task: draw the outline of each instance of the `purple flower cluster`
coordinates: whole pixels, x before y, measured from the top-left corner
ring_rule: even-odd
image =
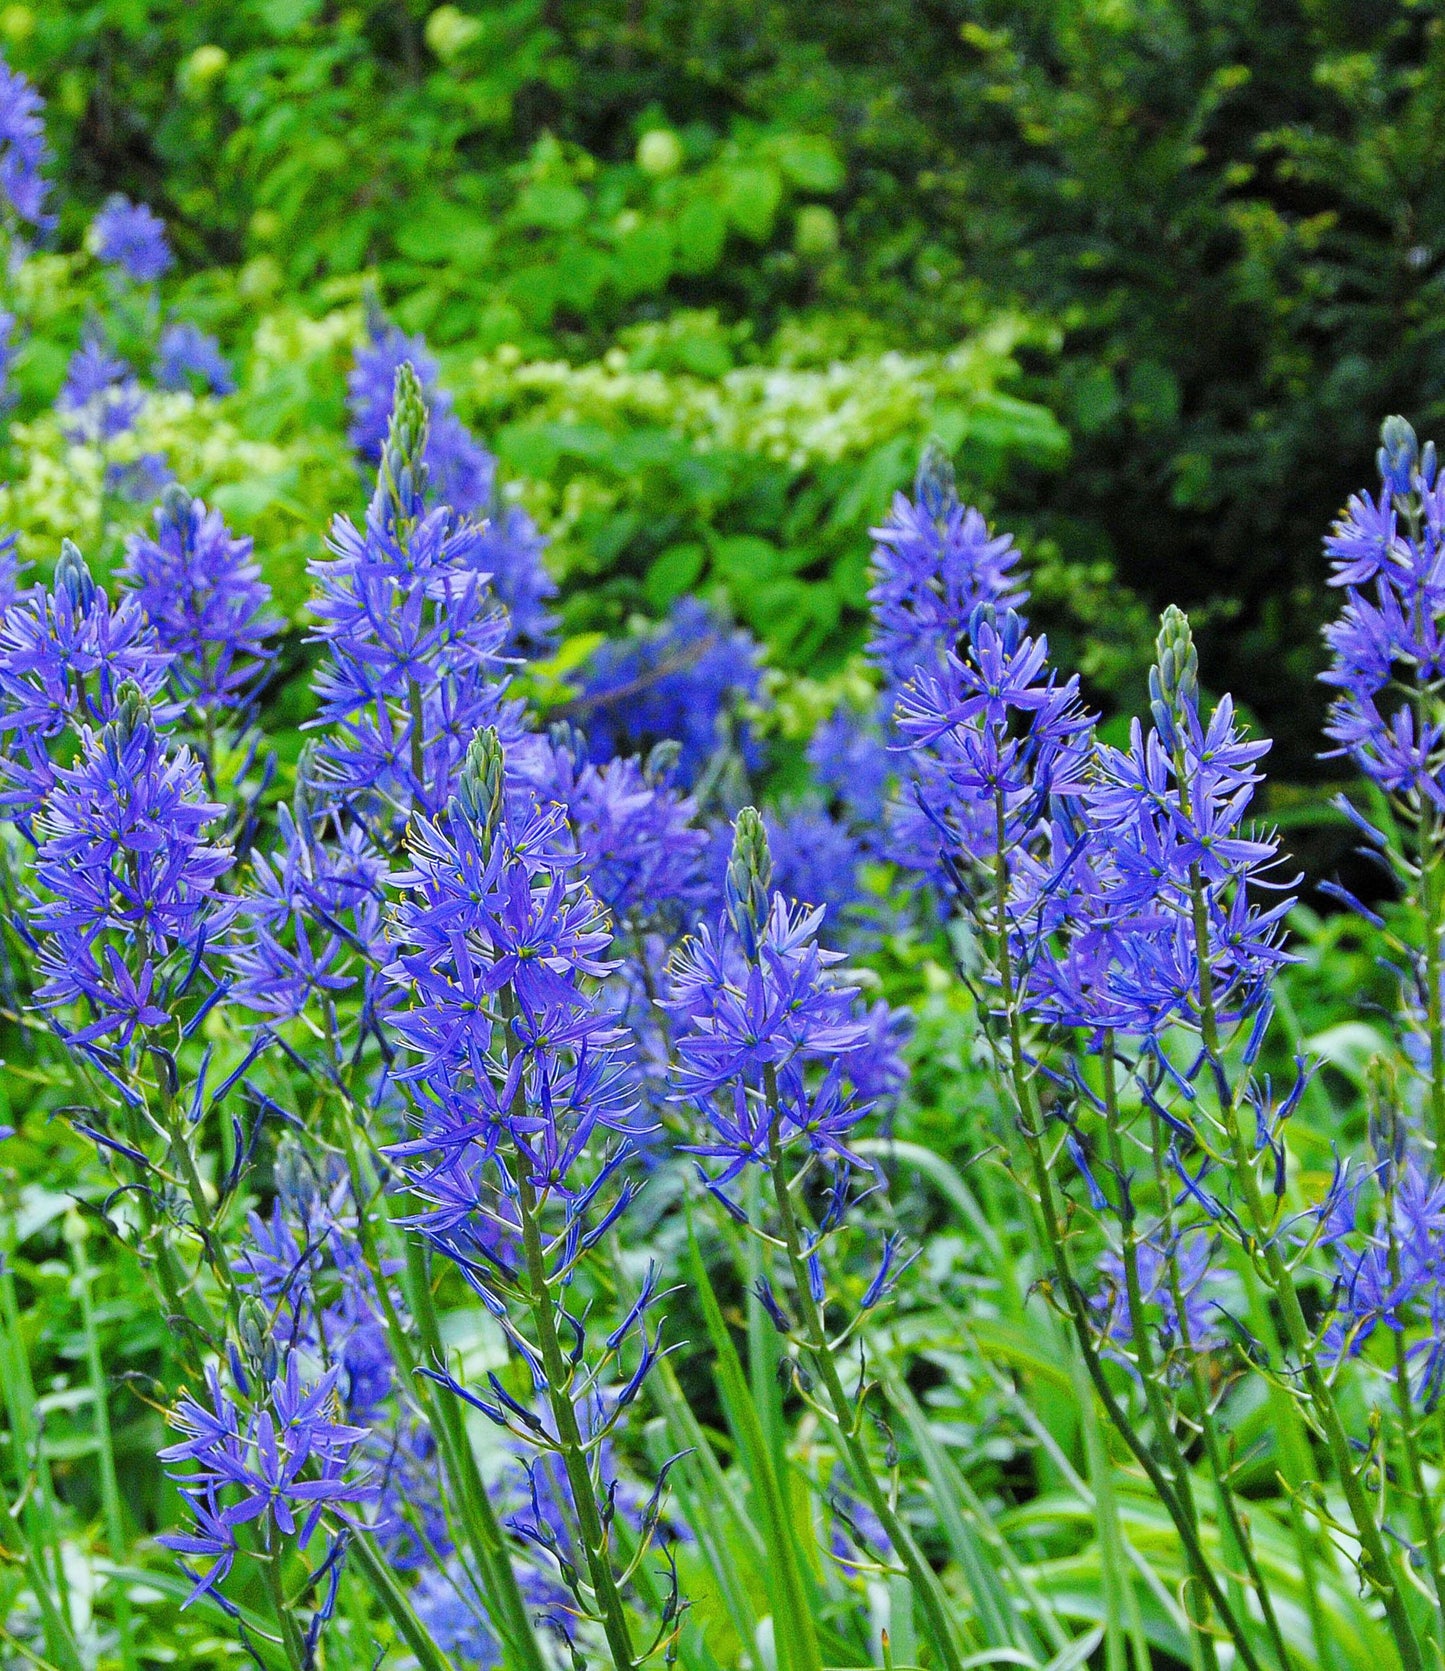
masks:
[[[736,1212],[726,1189],[750,1166],[772,1167],[783,1150],[801,1145],[846,1178],[850,1170],[872,1171],[849,1147],[849,1135],[871,1107],[857,1092],[861,1084],[888,1080],[875,1058],[894,1055],[895,1039],[859,1008],[857,989],[841,979],[842,954],[820,948],[816,935],[824,913],[792,903],[771,890],[771,864],[765,828],[753,809],[744,809],[737,822],[725,890],[727,910],[713,926],[704,925],[673,954],[666,1005],[674,1020],[676,1057],[675,1094],[703,1113],[705,1138],[685,1148],[721,1168],[706,1175],[708,1186]]]
[[[199,390],[220,397],[234,391],[235,379],[216,339],[190,322],[176,321],[166,326],[161,335],[154,366],[154,378],[160,388],[170,391]]]
[[[1423,1319],[1427,1328],[1407,1348],[1407,1360],[1418,1376],[1418,1390],[1427,1408],[1435,1406],[1445,1385],[1445,1184],[1413,1153],[1399,1163],[1386,1162],[1374,1176],[1386,1185],[1372,1212],[1362,1210],[1367,1176],[1343,1185],[1320,1239],[1334,1251],[1337,1268],[1335,1311],[1325,1331],[1324,1348],[1333,1359],[1358,1356],[1381,1325],[1399,1335]]]
[[[1445,809],[1445,725],[1429,695],[1445,668],[1445,572],[1440,561],[1445,539],[1445,482],[1439,475],[1433,442],[1420,451],[1413,429],[1400,417],[1385,423],[1380,458],[1382,485],[1377,495],[1354,495],[1324,544],[1331,563],[1330,583],[1345,592],[1345,608],[1324,633],[1333,659],[1323,678],[1337,690],[1326,729],[1339,755],[1347,755],[1364,774],[1383,789]]]
[[[502,504],[496,490],[495,461],[456,415],[450,394],[440,385],[437,365],[421,337],[409,338],[376,313],[369,321],[367,341],[358,351],[348,383],[352,446],[368,465],[379,465],[392,416],[395,376],[404,362],[413,366],[430,418],[424,457],[436,501],[477,524],[474,560],[508,610],[514,645],[530,654],[551,643],[555,626],[547,606],[557,590],[543,563],[544,543],[530,517],[519,507]]]
[[[342,516],[332,525],[332,558],[311,565],[318,587],[316,636],[329,654],[314,684],[321,704],[314,725],[325,730],[316,755],[320,777],[340,796],[369,815],[389,809],[398,820],[414,809],[435,817],[447,805],[470,740],[485,726],[496,726],[509,740],[520,734],[520,708],[504,698],[508,620],[482,568],[483,530],[442,507],[428,511],[425,506],[427,413],[420,386],[404,365],[379,479],[362,531]]]
[[[194,1465],[172,1475],[196,1517],[192,1532],[163,1535],[159,1541],[189,1561],[204,1559],[212,1563],[204,1573],[189,1572],[195,1582],[188,1602],[210,1592],[227,1575],[239,1551],[238,1528],[258,1523],[264,1548],[272,1552],[279,1537],[293,1538],[304,1552],[322,1519],[370,1498],[371,1485],[352,1468],[353,1457],[367,1430],[335,1420],[341,1368],[336,1365],[311,1382],[302,1379],[296,1355],[289,1355],[284,1368],[270,1379],[241,1371],[232,1390],[213,1369],[208,1375],[206,1403],[186,1394],[169,1419],[183,1439],[159,1451],[162,1462]]]
[[[762,751],[740,707],[761,694],[760,648],[746,631],[731,628],[697,598],[685,597],[675,603],[666,621],[634,636],[602,644],[587,664],[572,711],[589,740],[593,760],[600,764],[618,755],[643,753],[664,740],[680,744],[679,781],[693,787],[720,748],[733,743],[749,770],[762,765]]]
[[[137,1031],[166,1025],[227,918],[215,886],[233,863],[228,849],[206,838],[222,809],[204,799],[200,764],[184,747],[172,752],[157,732],[148,706],[136,686],[119,691],[113,717],[97,730],[82,731],[80,757],[73,766],[60,767],[37,820],[36,899],[29,919],[39,938],[40,1003],[55,1009],[82,1003],[86,1015],[70,1035],[79,1045],[105,1038],[115,1051],[127,1048]]]
[[[120,193],[108,199],[96,216],[91,229],[92,248],[100,262],[120,268],[135,283],[149,283],[159,279],[170,268],[174,259],[167,242],[164,222],[145,205],[134,203]]]
[[[359,824],[346,822],[334,833],[328,833],[329,818],[315,808],[304,781],[298,787],[294,809],[282,805],[277,812],[279,843],[274,855],[253,854],[247,886],[237,900],[228,951],[235,1000],[260,1013],[280,1019],[298,1018],[319,1002],[326,1006],[361,985],[364,1013],[374,1015],[385,994],[376,974],[387,955],[382,912],[387,867]]]
[[[494,731],[474,743],[456,796],[438,821],[414,820],[409,869],[393,880],[405,891],[392,929],[396,955],[387,975],[403,996],[392,1026],[413,1059],[400,1075],[417,1086],[420,1133],[395,1151],[400,1158],[434,1157],[412,1172],[413,1186],[432,1206],[422,1226],[445,1241],[474,1218],[490,1177],[504,1194],[522,1180],[538,1194],[572,1202],[587,1198],[573,1172],[597,1130],[626,1133],[630,1112],[616,1028],[584,985],[609,971],[610,927],[587,886],[570,875],[576,860],[561,807],[539,808],[523,785],[504,786],[501,746]]]
[[[704,865],[709,836],[696,826],[697,803],[670,786],[674,749],[656,749],[646,763],[636,758],[615,759],[598,766],[587,758],[585,740],[569,727],[557,727],[546,749],[538,752],[531,776],[540,799],[564,806],[590,888],[619,926],[635,930],[644,924],[674,921],[700,903],[707,893]]]
[[[50,186],[41,173],[49,159],[42,116],[44,104],[28,79],[0,58],[0,190],[16,222],[43,232],[53,224],[53,218],[44,209]]]
[[[162,651],[169,657],[172,686],[180,700],[194,702],[216,718],[225,710],[243,710],[271,651],[266,643],[277,627],[265,614],[271,591],[261,579],[251,539],[233,537],[219,514],[174,485],[155,512],[155,537],[139,534],[128,536],[122,574],[127,587],[154,629]]]
[[[9,740],[3,771],[3,806],[24,828],[56,780],[51,751],[68,732],[78,734],[84,726],[105,724],[114,714],[118,690],[128,681],[153,700],[164,687],[168,660],[135,600],[123,597],[114,606],[92,577],[80,552],[67,540],[56,565],[53,589],[37,585],[7,609],[0,626],[0,732]]]
[[[1196,1227],[1176,1237],[1172,1248],[1162,1242],[1162,1231],[1142,1238],[1135,1247],[1140,1297],[1147,1311],[1144,1323],[1166,1355],[1177,1351],[1185,1355],[1216,1350],[1226,1342],[1219,1307],[1223,1278],[1212,1264],[1213,1247],[1206,1231]],[[1132,1313],[1123,1259],[1107,1250],[1098,1261],[1102,1288],[1093,1300],[1101,1336],[1127,1351],[1134,1349],[1139,1325]],[[1182,1317],[1177,1298],[1183,1299]]]
[[[1016,610],[1028,597],[1012,572],[1020,557],[1008,534],[991,535],[980,512],[959,502],[950,459],[936,444],[930,444],[920,465],[913,499],[897,493],[888,522],[875,530],[874,581],[869,597],[874,616],[869,652],[890,688],[902,687],[919,672],[937,673],[941,658],[955,651],[980,603]]]
[[[975,609],[957,649],[941,650],[932,671],[919,668],[898,697],[896,724],[909,744],[916,802],[928,824],[917,826],[920,847],[929,841],[957,882],[966,867],[990,865],[997,853],[1017,853],[1033,839],[1046,818],[1052,799],[1079,794],[1091,756],[1092,724],[1080,703],[1077,675],[1060,684],[1047,663],[1047,639],[1028,636],[1021,616],[983,603]]]
[[[97,447],[133,429],[146,399],[128,364],[110,351],[99,331],[92,326],[84,332],[80,346],[72,357],[56,406],[69,439]]]
[[[1036,1015],[1068,1027],[1111,1029],[1155,1039],[1177,1021],[1197,1025],[1206,990],[1217,1022],[1268,1021],[1270,981],[1286,956],[1281,943],[1282,920],[1295,902],[1288,894],[1263,907],[1257,891],[1268,887],[1278,854],[1277,837],[1252,831],[1247,821],[1266,741],[1242,738],[1228,697],[1203,721],[1192,669],[1155,703],[1156,725],[1147,731],[1135,721],[1128,750],[1098,745],[1088,779],[1050,821],[1047,842],[1014,865],[1017,948]],[[1161,645],[1183,622],[1166,616]]]
[[[453,410],[451,396],[440,384],[438,366],[422,337],[409,338],[377,313],[368,320],[368,339],[358,350],[348,381],[351,444],[364,462],[373,468],[380,464],[392,415],[397,372],[403,364],[410,363],[420,384],[430,420],[424,458],[437,499],[462,516],[480,519],[489,511],[493,499],[495,460],[474,439]]]

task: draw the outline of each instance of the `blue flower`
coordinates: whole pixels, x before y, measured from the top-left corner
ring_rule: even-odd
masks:
[[[95,217],[90,233],[91,245],[98,259],[108,265],[118,266],[135,283],[148,283],[160,278],[172,266],[173,258],[166,239],[164,222],[144,204],[135,204],[121,194],[113,194]]]
[[[421,336],[410,338],[375,313],[368,322],[368,340],[358,351],[348,382],[352,445],[367,464],[379,465],[392,412],[396,373],[404,362],[413,365],[430,415],[424,456],[434,500],[477,524],[475,561],[508,611],[513,643],[530,654],[551,644],[556,626],[547,606],[558,590],[543,563],[544,541],[529,516],[519,506],[502,504],[495,488],[496,461],[475,439],[454,412],[450,394],[440,386],[437,365]]]
[[[425,509],[427,415],[419,384],[405,365],[397,379],[407,392],[393,412],[392,429],[363,532],[342,516],[332,525],[332,558],[310,565],[321,592],[312,607],[318,623],[314,636],[329,653],[315,681],[320,713],[309,725],[326,729],[316,753],[318,776],[335,794],[371,816],[379,812],[398,822],[414,808],[434,817],[447,805],[468,746],[481,727],[496,726],[509,741],[521,735],[520,705],[505,698],[509,624],[481,566],[482,530],[444,508]]]
[[[1420,449],[1413,430],[1402,418],[1386,419],[1380,456],[1382,485],[1377,495],[1354,495],[1324,544],[1332,569],[1330,581],[1346,593],[1342,615],[1324,630],[1332,661],[1322,678],[1337,691],[1326,730],[1340,755],[1347,755],[1366,776],[1392,794],[1422,796],[1445,809],[1445,729],[1424,696],[1445,673],[1445,644],[1440,627],[1445,616],[1445,585],[1439,558],[1445,532],[1445,480],[1438,476],[1433,442]]]
[[[371,1013],[384,1006],[384,989],[374,977],[388,954],[382,919],[383,887],[388,868],[360,825],[348,822],[330,839],[303,783],[298,789],[295,810],[281,805],[277,813],[280,842],[274,854],[253,853],[247,887],[238,896],[227,950],[235,1000],[257,1011],[283,1020],[300,1016],[317,1000],[330,1001],[363,983]]]
[[[42,231],[53,225],[53,216],[47,215],[44,205],[50,188],[41,171],[50,159],[42,118],[44,104],[28,79],[0,58],[0,190],[18,222]]]
[[[351,1465],[367,1430],[335,1420],[339,1365],[309,1383],[302,1380],[294,1353],[276,1379],[250,1389],[227,1390],[214,1370],[207,1374],[207,1403],[185,1394],[170,1416],[170,1425],[184,1436],[158,1453],[164,1463],[194,1465],[171,1474],[198,1519],[195,1533],[164,1535],[158,1540],[178,1553],[211,1555],[214,1567],[196,1580],[188,1602],[207,1592],[226,1574],[238,1551],[237,1528],[259,1521],[264,1547],[273,1551],[278,1536],[294,1537],[303,1551],[324,1516],[370,1499],[372,1487]]]
[[[219,396],[231,393],[236,386],[234,376],[215,338],[190,322],[178,321],[165,327],[161,335],[154,367],[154,378],[160,388],[171,391],[194,390],[198,383],[204,392]]]
[[[88,327],[71,361],[56,405],[64,430],[71,440],[97,446],[133,429],[146,399],[126,362],[110,352],[98,330]]]
[[[897,773],[897,760],[885,742],[881,723],[875,715],[861,715],[843,703],[818,727],[805,753],[819,791],[840,809],[850,829],[865,843],[875,843],[884,818],[890,783]]]
[[[243,708],[271,651],[266,641],[277,627],[265,614],[271,591],[262,580],[250,537],[232,537],[220,515],[178,487],[173,487],[155,512],[156,536],[128,535],[122,578],[154,629],[161,648],[171,659],[169,672],[178,696],[212,710]]]
[[[164,686],[168,659],[135,601],[124,597],[113,606],[92,577],[82,555],[67,540],[56,565],[53,591],[37,585],[9,608],[0,623],[0,733],[9,739],[3,767],[3,805],[19,823],[27,824],[56,779],[50,749],[66,731],[104,723],[114,715],[117,692],[130,681],[148,698],[156,698]],[[13,585],[13,548],[6,580]]]
[[[534,753],[532,765],[524,765],[540,799],[564,806],[590,888],[620,926],[634,929],[642,923],[674,921],[699,903],[708,893],[704,865],[708,834],[693,826],[698,810],[695,801],[669,786],[670,769],[665,758],[644,763],[635,757],[595,765],[587,759],[584,740],[568,727],[558,727],[548,746]]]
[[[1008,534],[991,535],[980,512],[959,502],[949,459],[936,445],[929,446],[920,465],[914,499],[897,493],[889,521],[875,530],[874,581],[869,596],[874,618],[868,651],[890,687],[900,687],[920,673],[938,672],[941,658],[955,650],[979,604],[1018,610],[1028,596],[1012,573],[1020,558]]]
[[[136,1032],[168,1021],[176,999],[193,978],[196,965],[223,928],[227,914],[215,886],[233,863],[229,849],[206,838],[223,809],[203,799],[201,765],[186,749],[167,751],[140,691],[128,685],[118,695],[115,716],[97,731],[84,729],[77,764],[59,768],[37,821],[36,898],[29,916],[39,939],[40,1003],[56,1008],[82,1001],[89,1016],[72,1035],[80,1044],[107,1037],[115,1050],[127,1047]]]
[[[760,648],[746,631],[729,628],[712,610],[695,598],[685,597],[675,603],[666,621],[628,638],[602,644],[587,665],[571,709],[589,741],[593,760],[601,764],[614,756],[644,753],[662,740],[680,743],[679,782],[690,788],[720,748],[734,742],[749,770],[762,765],[762,750],[740,708],[761,694]]]
[[[768,832],[776,885],[783,894],[822,908],[828,930],[836,935],[845,912],[863,897],[858,870],[866,855],[862,842],[852,831],[835,819],[816,800],[806,799],[767,819]]]

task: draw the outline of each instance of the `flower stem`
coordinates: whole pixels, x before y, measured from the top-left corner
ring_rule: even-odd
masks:
[[[529,1302],[547,1381],[547,1395],[557,1432],[558,1443],[582,1537],[592,1589],[616,1671],[636,1671],[637,1661],[625,1609],[612,1567],[609,1544],[573,1400],[573,1375],[557,1335],[554,1300],[547,1274],[535,1189],[527,1175],[532,1162],[519,1145],[517,1208],[523,1236]]]
[[[798,1307],[804,1327],[804,1343],[828,1397],[836,1429],[858,1488],[862,1490],[908,1573],[926,1615],[933,1644],[949,1671],[962,1671],[963,1662],[956,1644],[941,1583],[877,1476],[867,1451],[858,1434],[859,1405],[850,1399],[840,1377],[822,1313],[812,1290],[775,1121],[770,1135],[769,1170]],[[765,1068],[766,1092],[771,1107],[776,1108],[778,1091],[774,1069]]]
[[[1292,1275],[1280,1249],[1273,1215],[1267,1208],[1256,1171],[1256,1160],[1239,1121],[1235,1095],[1222,1096],[1220,1114],[1230,1148],[1231,1172],[1243,1195],[1258,1257],[1263,1258],[1263,1272],[1277,1304],[1289,1346],[1301,1368],[1317,1422],[1339,1479],[1360,1545],[1360,1575],[1379,1593],[1405,1671],[1424,1671],[1418,1640],[1390,1561],[1384,1539],[1352,1457],[1350,1444],[1332,1389],[1319,1364]],[[1205,1048],[1223,1070],[1209,950],[1207,902],[1198,866],[1193,866],[1190,879],[1196,957],[1199,968],[1200,1029]]]

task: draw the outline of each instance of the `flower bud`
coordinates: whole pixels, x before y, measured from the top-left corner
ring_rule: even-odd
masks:
[[[1368,1061],[1366,1071],[1366,1104],[1368,1112],[1368,1133],[1371,1146],[1380,1165],[1391,1173],[1403,1160],[1408,1132],[1401,1114],[1398,1075],[1394,1064],[1383,1054],[1375,1054]]]
[[[271,1318],[262,1304],[255,1296],[247,1296],[241,1301],[238,1319],[238,1333],[242,1350],[249,1364],[264,1381],[274,1380],[278,1367],[278,1357]]]
[[[915,483],[915,497],[935,524],[942,523],[948,513],[958,502],[955,472],[951,454],[940,440],[933,438],[926,444],[920,462]]]
[[[117,688],[113,713],[105,729],[112,735],[119,746],[124,747],[140,728],[153,726],[152,710],[148,698],[134,681],[126,680]]]
[[[484,854],[490,856],[494,834],[501,820],[505,779],[505,759],[497,731],[491,726],[478,733],[469,745],[465,762],[459,778],[455,798],[465,815],[479,833]]]
[[[161,495],[160,508],[166,519],[178,527],[182,526],[188,519],[194,497],[180,482],[172,481],[166,485]]]
[[[1187,615],[1172,604],[1163,614],[1156,642],[1156,662],[1149,675],[1151,706],[1156,725],[1166,739],[1173,739],[1175,717],[1185,710],[1194,708],[1198,701],[1198,659]]]
[[[54,591],[66,593],[79,613],[88,614],[97,589],[86,560],[78,548],[69,538],[62,540],[61,552],[55,567]]]
[[[1381,446],[1376,454],[1382,480],[1392,494],[1409,494],[1412,490],[1412,481],[1419,454],[1418,440],[1413,428],[1403,416],[1393,415],[1385,419],[1381,428]]]
[[[372,507],[390,524],[403,528],[421,516],[428,477],[425,453],[429,429],[429,413],[421,383],[411,362],[406,360],[396,370],[392,411],[387,436],[383,449]]]
[[[293,1133],[285,1132],[278,1141],[274,1165],[274,1186],[281,1201],[304,1222],[312,1217],[319,1193],[315,1170],[302,1145]]]
[[[661,740],[652,747],[645,760],[643,771],[644,778],[651,786],[666,786],[671,780],[680,762],[681,744],[675,739],[667,738]]]
[[[735,820],[733,845],[727,868],[724,890],[728,916],[743,942],[748,959],[756,962],[758,941],[767,915],[772,866],[766,831],[761,816],[755,808],[743,807]]]

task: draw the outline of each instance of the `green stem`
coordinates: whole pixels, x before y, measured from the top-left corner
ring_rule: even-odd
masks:
[[[1132,1336],[1146,1402],[1156,1430],[1156,1440],[1168,1459],[1178,1504],[1197,1534],[1198,1521],[1189,1466],[1176,1436],[1172,1414],[1167,1407],[1145,1315],[1138,1261],[1139,1239],[1127,1179],[1117,1098],[1114,1033],[1106,1029],[1103,1046],[1104,1100],[1110,1159],[1119,1187],[1125,1281],[1132,1322]],[[1195,1584],[1187,1586],[1186,1602],[1205,1662],[1218,1665],[1206,1612],[1197,1612],[1202,1597]]]
[[[373,1274],[397,1368],[427,1402],[446,1477],[452,1484],[465,1538],[496,1610],[495,1621],[506,1652],[522,1671],[546,1671],[546,1664],[512,1566],[508,1548],[472,1450],[459,1400],[449,1387],[416,1375],[419,1359],[393,1302],[366,1206],[374,1197],[380,1204],[380,1219],[390,1227],[385,1194],[368,1186],[357,1150],[353,1123],[343,1111],[342,1123],[363,1256]],[[445,1369],[445,1355],[421,1243],[413,1233],[405,1241],[409,1299],[424,1351],[436,1368]]]
[[[107,1387],[92,1294],[92,1277],[85,1250],[85,1224],[77,1215],[72,1215],[65,1229],[70,1242],[84,1333],[98,1456],[103,1510],[112,1562],[117,1567],[123,1563],[126,1549],[124,1523],[115,1464],[113,1441],[108,1408]],[[124,1580],[113,1576],[117,1628],[124,1671],[135,1671],[136,1663],[129,1593]]]
[[[1420,1647],[1377,1522],[1352,1458],[1350,1443],[1329,1382],[1320,1368],[1292,1275],[1278,1245],[1273,1215],[1267,1208],[1256,1171],[1256,1159],[1238,1119],[1234,1095],[1222,1099],[1221,1116],[1230,1148],[1231,1170],[1245,1201],[1257,1253],[1264,1260],[1264,1272],[1283,1321],[1287,1342],[1301,1368],[1319,1427],[1340,1482],[1361,1547],[1360,1573],[1381,1598],[1405,1671],[1424,1671]],[[1198,867],[1191,867],[1191,889],[1196,956],[1199,968],[1200,1026],[1205,1047],[1216,1061],[1222,1061],[1209,955],[1207,903]]]
[[[638,1663],[624,1606],[612,1566],[610,1547],[575,1410],[572,1393],[573,1374],[557,1335],[554,1302],[547,1273],[535,1191],[528,1176],[532,1161],[518,1145],[517,1210],[523,1237],[529,1302],[547,1382],[548,1399],[557,1431],[558,1445],[578,1521],[594,1597],[616,1671],[635,1671]]]
[[[1216,1580],[1193,1523],[1175,1494],[1174,1488],[1113,1393],[1097,1351],[1082,1289],[1074,1276],[1055,1198],[1036,1097],[1025,1067],[1022,1030],[1008,939],[1008,883],[1004,808],[1001,798],[996,805],[996,849],[994,865],[997,959],[1008,1037],[1008,1077],[1028,1154],[1045,1233],[1079,1349],[1095,1389],[1111,1421],[1146,1474],[1174,1524],[1194,1576],[1217,1611],[1248,1671],[1263,1671],[1249,1637]]]
[[[1433,809],[1427,800],[1420,819],[1420,875],[1421,903],[1425,921],[1426,1013],[1430,1060],[1429,1104],[1435,1147],[1434,1163],[1437,1172],[1445,1172],[1445,1023],[1442,1019],[1442,920],[1441,853]]]
[[[370,1533],[363,1530],[354,1534],[349,1552],[374,1593],[392,1620],[402,1638],[424,1671],[455,1671],[417,1617],[411,1605],[373,1541]]]
[[[299,1627],[285,1599],[279,1565],[281,1557],[278,1549],[260,1556],[258,1563],[262,1568],[266,1590],[271,1603],[288,1661],[293,1671],[305,1671],[305,1648]]]
[[[857,1431],[857,1410],[842,1384],[820,1307],[814,1298],[783,1160],[776,1120],[770,1136],[769,1170],[795,1292],[793,1296],[804,1325],[804,1344],[827,1393],[836,1429],[858,1488],[863,1491],[905,1567],[922,1604],[934,1645],[948,1671],[963,1671],[963,1661],[955,1641],[943,1588],[905,1521],[899,1516],[876,1474],[866,1448]],[[770,1065],[764,1072],[770,1108],[776,1108],[778,1096],[775,1072]]]

